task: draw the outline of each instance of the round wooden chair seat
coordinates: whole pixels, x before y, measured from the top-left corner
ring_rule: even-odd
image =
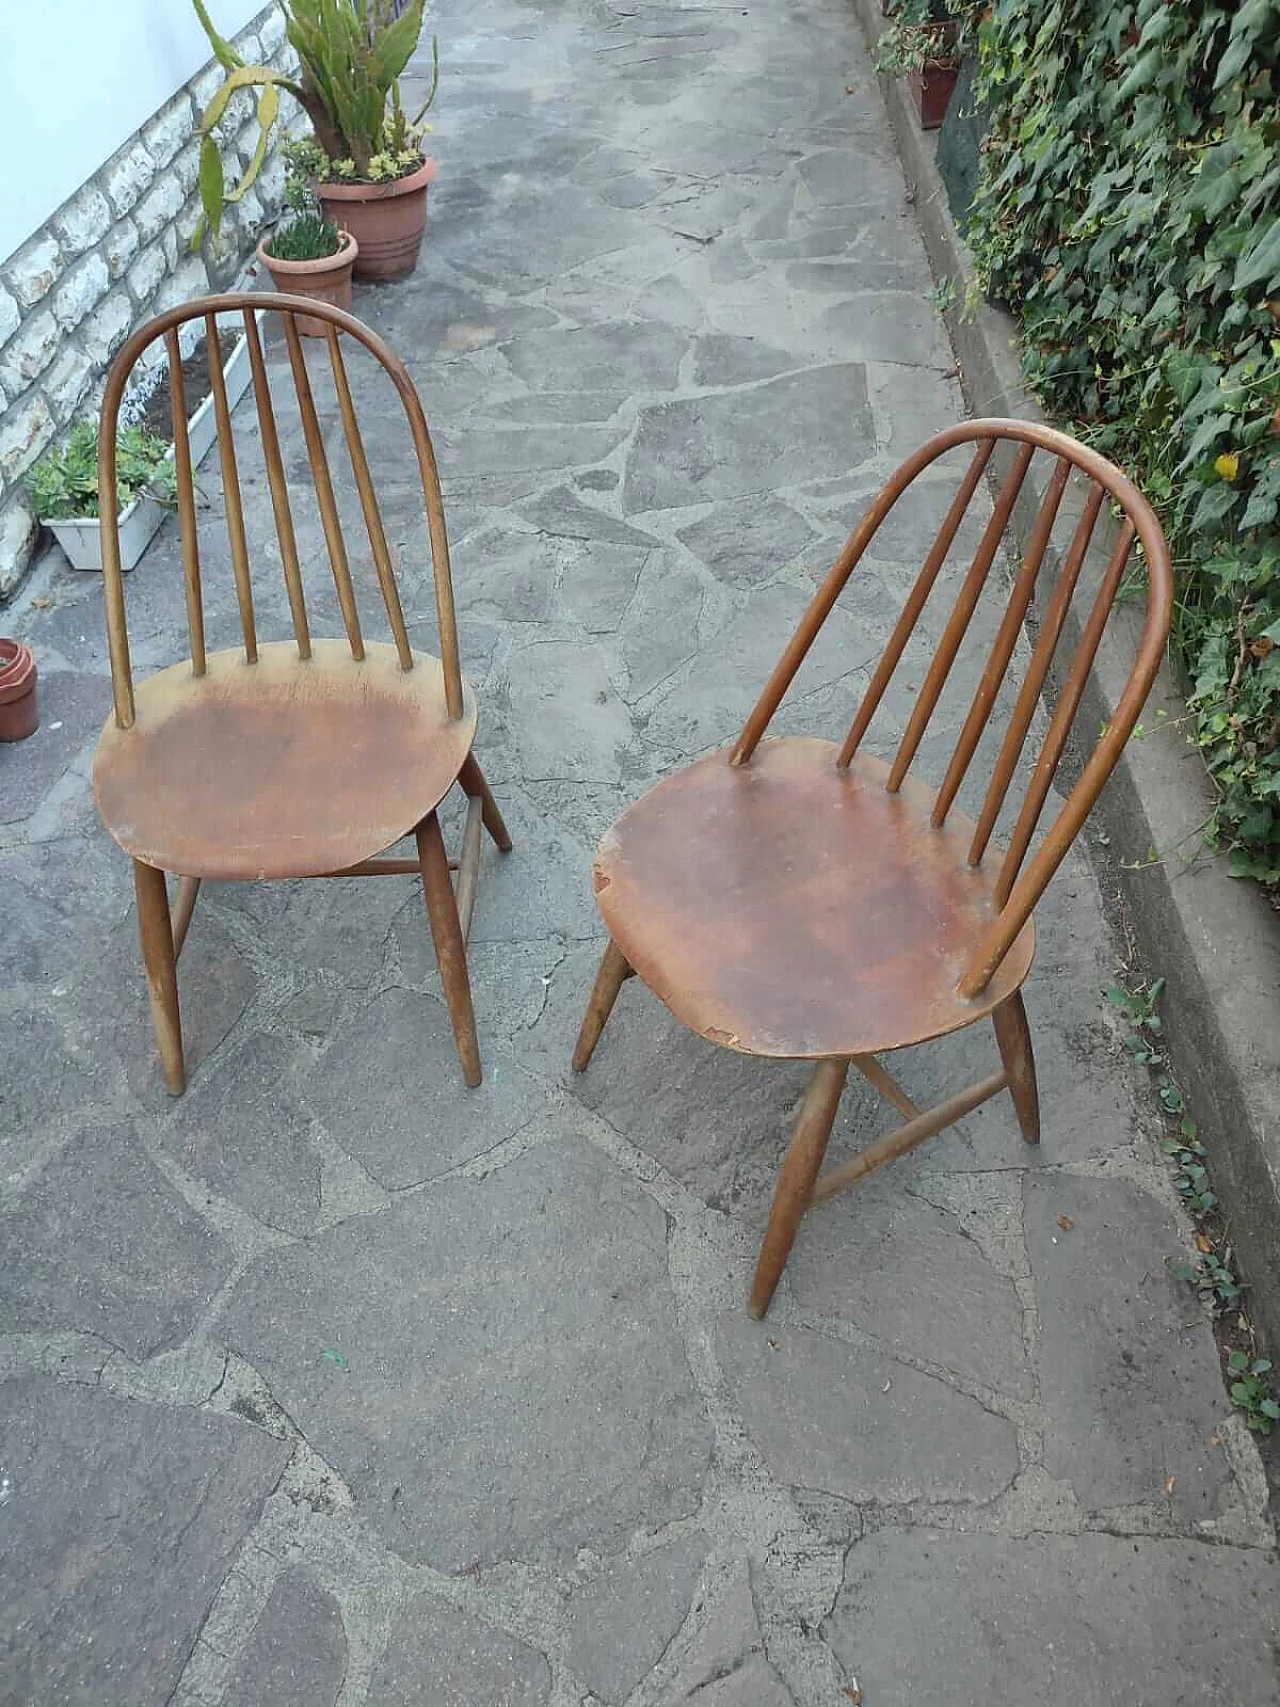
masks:
[[[239,649],[209,654],[206,674],[198,677],[186,661],[135,685],[136,720],[127,730],[110,718],[98,743],[93,780],[100,813],[114,839],[134,858],[169,872],[214,879],[290,877],[344,869],[383,851],[416,827],[451,788],[472,746],[476,727],[475,698],[464,682],[464,716],[454,721],[447,716],[442,667],[436,658],[416,653],[413,670],[401,670],[394,646],[369,643],[364,661],[353,660],[347,641],[315,640],[311,660],[300,661],[293,641],[263,645],[253,665]]]
[[[898,794],[886,792],[887,765],[859,753],[846,771],[836,767],[837,745],[817,739],[787,738],[762,742],[747,766],[730,767],[727,748],[659,783],[621,817],[601,842],[594,873],[598,903],[613,939],[634,970],[684,1024],[710,1039],[745,1053],[792,1058],[847,1057],[903,1047],[959,1029],[990,1013],[1020,987],[1034,958],[1034,926],[1028,921],[987,989],[973,1001],[954,994],[968,957],[996,915],[993,892],[998,856],[975,871],[965,863],[973,825],[953,808],[941,830],[929,825],[935,792],[909,776]]]

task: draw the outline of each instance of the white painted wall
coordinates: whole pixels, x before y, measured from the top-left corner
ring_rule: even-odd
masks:
[[[190,0],[0,0],[0,159],[6,162],[0,205],[0,259],[6,259],[195,73],[212,55]],[[220,34],[231,38],[261,9],[266,0],[209,0],[209,11]]]

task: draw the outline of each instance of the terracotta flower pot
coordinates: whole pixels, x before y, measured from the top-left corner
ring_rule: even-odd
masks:
[[[929,60],[919,69],[913,69],[909,74],[909,81],[923,130],[935,130],[942,125],[955,88],[959,69],[958,64],[952,61]]]
[[[335,255],[313,260],[293,261],[274,258],[267,250],[268,239],[262,239],[257,248],[258,258],[269,271],[277,289],[288,294],[307,296],[350,311],[352,307],[352,269],[360,250],[355,238],[344,230],[340,230],[342,246]],[[308,336],[325,336],[327,323],[313,316],[297,315],[299,332]]]
[[[37,728],[39,721],[37,698],[37,670],[32,652],[26,645],[10,639],[0,638],[0,742],[16,742],[29,737]]]
[[[357,277],[383,280],[405,276],[415,267],[427,216],[427,190],[439,171],[433,157],[425,156],[420,167],[405,177],[381,184],[332,182],[318,185],[318,195],[327,217],[352,233],[359,245],[354,271]]]

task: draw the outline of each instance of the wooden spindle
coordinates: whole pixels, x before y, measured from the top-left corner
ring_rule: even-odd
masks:
[[[1051,719],[1043,747],[1033,771],[997,881],[995,902],[1002,907],[1007,901],[1038,822],[1087,681],[1134,542],[1135,530],[1127,520],[1120,532]]]
[[[118,416],[124,385],[132,366],[116,358],[108,377],[99,432],[98,488],[104,600],[116,724],[123,730],[133,726],[136,715],[118,530],[117,445]]]
[[[361,661],[365,656],[352,580],[321,429],[313,398],[305,356],[293,311],[285,310],[283,314],[285,335],[309,460],[334,581],[353,658]]]
[[[190,449],[181,352],[178,331],[173,327],[165,334],[168,357],[176,491],[193,672],[197,675],[206,674],[206,655],[193,470]]]
[[[415,443],[427,511],[440,646],[440,652],[448,716],[455,721],[463,716],[464,704],[455,605],[452,586],[448,540],[435,455],[419,399],[405,370],[388,367],[405,403]]]
[[[227,527],[247,662],[254,663],[257,659],[257,641],[248,552],[241,493],[225,379],[220,356],[216,313],[205,316],[206,337],[223,483]]]
[[[981,863],[1009,789],[1075,589],[1104,497],[1102,486],[1093,483],[1039,633],[1029,667],[1020,689],[969,850],[968,863],[976,867]]]
[[[326,332],[330,358],[347,444],[379,583],[402,669],[413,668],[413,658],[391,557],[382,522],[367,457],[360,432],[336,327],[328,322]]]
[[[254,308],[245,307],[244,316],[265,463],[299,658],[306,660],[312,655],[300,566],[285,474],[269,386]]]
[[[1023,444],[1018,450],[964,582],[938,648],[928,670],[886,783],[888,791],[897,793],[914,758],[970,623],[1034,453],[1035,445]]]
[[[837,761],[839,767],[848,767],[857,751],[876,712],[950,550],[968,507],[994,450],[994,440],[985,440],[980,443],[911,592],[852,723]]]
[[[989,660],[981,678],[930,819],[935,828],[941,827],[962,783],[990,717],[1026,615],[1071,470],[1070,461],[1060,457],[1042,503]]]

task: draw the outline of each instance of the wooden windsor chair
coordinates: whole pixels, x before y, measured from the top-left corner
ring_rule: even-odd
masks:
[[[624,980],[634,973],[692,1030],[735,1051],[816,1062],[779,1175],[748,1306],[757,1318],[768,1309],[806,1209],[914,1148],[1008,1088],[1026,1141],[1039,1142],[1040,1122],[1032,1043],[1020,990],[1034,954],[1033,908],[1071,845],[1134,727],[1166,646],[1172,603],[1171,561],[1156,516],[1136,488],[1106,459],[1058,431],[1017,421],[977,420],[940,432],[897,470],[854,531],[792,637],[736,743],[664,779],[624,813],[602,840],[593,871],[597,900],[610,934],[572,1060],[585,1070]],[[975,451],[842,745],[804,737],[761,738],[849,577],[901,496],[942,454],[969,442]],[[986,662],[939,789],[911,773],[1037,450],[1055,462]],[[1150,576],[1147,617],[1134,668],[1105,730],[1031,859],[1026,859],[1136,538]],[[865,738],[995,451],[1003,441],[1012,460],[890,764],[863,751]],[[954,806],[1007,674],[1073,469],[1086,476],[1085,493],[975,823]],[[991,846],[1102,508],[1111,498],[1124,516],[1021,801],[1006,852]],[[875,1057],[957,1031],[991,1016],[1001,1070],[922,1112]],[[905,1124],[818,1178],[850,1066],[903,1116]]]
[[[100,434],[100,500],[105,600],[115,707],[97,747],[93,785],[108,832],[133,858],[143,957],[165,1081],[174,1096],[186,1088],[176,969],[202,880],[420,874],[463,1076],[473,1086],[482,1077],[466,958],[483,828],[504,852],[512,846],[500,813],[471,750],[477,723],[475,696],[461,673],[445,523],[434,453],[419,398],[405,366],[385,342],[349,314],[317,301],[283,295],[235,293],[186,302],[147,323],[121,348],[107,379]],[[207,652],[201,561],[179,339],[183,324],[201,320],[215,352],[219,314],[243,316],[265,469],[293,632],[292,641],[259,641],[240,473],[224,378],[216,359],[210,363],[228,539],[243,646]],[[116,437],[123,392],[136,363],[159,338],[167,345],[190,658],[139,682],[133,680],[118,532]],[[341,346],[344,336],[364,347],[388,375],[404,408],[417,461],[429,527],[440,658],[413,651]],[[279,314],[344,639],[312,637],[290,489],[257,315]],[[337,407],[392,641],[374,643],[363,635],[335,485],[295,316],[322,320]],[[455,894],[436,809],[456,782],[469,797]],[[416,838],[414,857],[384,855],[406,835]],[[166,873],[179,876],[175,900],[169,903]]]

